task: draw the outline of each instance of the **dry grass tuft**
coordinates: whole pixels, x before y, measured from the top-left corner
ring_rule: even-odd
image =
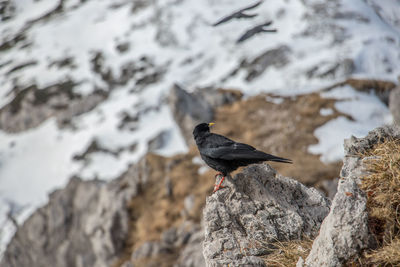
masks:
[[[302,239],[304,240],[295,240],[283,242],[278,241],[273,244],[268,250],[269,254],[264,257],[264,261],[267,267],[268,266],[284,267],[291,266],[295,266],[300,256],[304,259],[308,256],[312,246],[313,240],[306,238]]]
[[[372,149],[363,155],[366,167],[369,174],[362,178],[361,188],[367,193],[368,199],[367,205],[370,219],[370,228],[376,239],[378,246],[375,250],[366,251],[359,261],[362,266],[392,266],[400,264],[400,140],[387,140],[382,143],[378,144]]]
[[[372,252],[368,253],[365,254],[366,262],[371,265],[376,266],[399,266],[400,264],[400,238],[398,236],[394,239],[388,244]]]

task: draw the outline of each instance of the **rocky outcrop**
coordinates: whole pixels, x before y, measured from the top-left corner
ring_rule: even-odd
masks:
[[[78,178],[72,178],[65,188],[54,192],[50,195],[48,204],[35,211],[19,228],[8,246],[0,265],[9,267],[48,266],[68,267],[75,266],[94,266],[98,267],[111,266],[124,250],[129,234],[129,213],[127,207],[131,198],[139,192],[140,184],[146,181],[145,175],[138,175],[139,171],[144,174],[142,161],[122,177],[109,183],[102,182],[97,180],[89,181],[83,181]]]
[[[192,131],[195,126],[199,123],[204,122],[211,122],[213,118],[214,114],[212,107],[209,103],[201,99],[197,98],[193,95],[187,92],[182,88],[178,85],[175,84],[171,89],[169,97],[169,104],[171,108],[175,121],[180,126],[181,132],[187,143],[194,144],[194,141],[192,141]]]
[[[355,69],[355,65],[352,59],[347,58],[345,59],[339,60],[336,62],[322,62],[315,66],[314,66],[308,70],[306,74],[308,78],[330,78],[347,77],[351,75],[351,73],[353,73]]]
[[[241,98],[243,96],[240,92],[232,90],[217,90],[213,88],[205,88],[197,90],[196,93],[189,93],[177,84],[175,84],[171,89],[168,99],[169,105],[172,111],[174,118],[180,129],[182,134],[185,139],[187,144],[192,145],[195,143],[192,134],[194,127],[198,124],[204,122],[211,122],[214,118],[214,109],[219,106],[233,102]]]
[[[173,227],[165,231],[162,235],[161,240],[157,241],[149,241],[144,243],[132,253],[130,262],[135,266],[165,266],[186,267],[201,267],[205,265],[201,244],[204,238],[204,231],[200,225],[188,221],[182,224],[178,227]]]
[[[93,266],[97,267],[110,266],[185,266],[201,267],[205,265],[201,245],[204,238],[204,232],[200,223],[201,211],[206,192],[210,191],[212,187],[204,183],[204,176],[194,176],[200,166],[192,162],[193,152],[191,154],[179,155],[169,158],[149,154],[132,166],[119,178],[110,182],[103,182],[98,180],[84,181],[78,178],[72,178],[65,188],[54,192],[50,195],[48,204],[34,212],[17,231],[7,248],[0,266],[36,267],[49,266],[63,267],[70,266]]]
[[[389,107],[393,117],[394,121],[395,124],[399,126],[400,126],[400,86],[398,86],[391,91],[389,98]]]
[[[307,266],[339,266],[344,262],[349,259],[363,249],[369,246],[370,242],[368,226],[368,216],[366,206],[366,195],[357,187],[357,179],[361,173],[360,166],[357,159],[346,160],[342,170],[342,176],[339,182],[338,190],[332,203],[331,210],[321,227],[320,234],[314,242],[312,250],[306,261]]]
[[[284,45],[274,48],[263,53],[250,62],[244,61],[241,64],[241,68],[247,69],[246,81],[252,81],[261,75],[269,68],[273,67],[277,68],[281,68],[285,66],[290,62],[289,57],[292,51],[288,46]]]
[[[68,126],[73,127],[72,122],[73,118],[84,113],[89,112],[108,97],[108,92],[98,90],[89,95],[84,96],[74,92],[74,88],[77,84],[71,81],[66,81],[43,88],[39,88],[35,85],[29,86],[25,88],[15,88],[15,94],[14,98],[11,102],[0,109],[0,129],[7,132],[19,132],[39,126],[42,122],[51,117],[55,117],[60,128]]]
[[[232,179],[227,176],[225,184],[227,188],[222,189],[207,198],[206,205],[204,210],[205,238],[203,246],[203,251],[207,266],[264,266],[263,260],[257,256],[267,255],[269,243],[294,239],[300,239],[304,236],[313,237],[317,232],[322,221],[329,212],[330,201],[324,197],[315,188],[309,188],[294,180],[280,175],[266,163],[262,165],[253,165],[246,168]]]
[[[341,266],[364,249],[373,246],[374,241],[371,237],[368,226],[367,201],[365,193],[359,189],[360,178],[366,173],[363,164],[364,159],[360,157],[361,153],[371,148],[376,144],[387,138],[400,138],[400,129],[388,126],[375,129],[364,138],[357,138],[353,137],[345,141],[345,154],[344,163],[342,168],[337,192],[333,200],[330,212],[322,224],[319,235],[314,242],[310,253],[305,262],[305,266]],[[301,258],[298,265],[303,266]]]

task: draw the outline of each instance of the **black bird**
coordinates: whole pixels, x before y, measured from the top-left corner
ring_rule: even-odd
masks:
[[[272,21],[269,21],[265,23],[254,27],[245,32],[236,42],[237,44],[243,42],[248,39],[257,34],[263,32],[277,32],[277,30],[275,29],[265,29],[264,27],[270,26],[272,23]]]
[[[292,163],[292,160],[271,155],[258,150],[251,146],[243,143],[238,143],[221,135],[215,134],[210,132],[210,126],[214,125],[214,123],[201,123],[194,128],[193,135],[199,150],[201,157],[206,163],[210,167],[219,172],[216,176],[221,173],[223,176],[219,184],[215,185],[214,192],[222,188],[221,184],[227,175],[241,166],[246,166],[250,164],[266,161],[271,161],[287,163]]]
[[[220,20],[212,25],[214,27],[226,22],[232,19],[251,18],[257,16],[256,14],[247,14],[243,13],[243,12],[254,8],[258,6],[263,2],[261,1],[258,2],[250,6],[237,11],[232,14],[225,17]]]

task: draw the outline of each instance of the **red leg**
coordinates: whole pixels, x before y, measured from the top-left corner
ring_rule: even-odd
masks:
[[[221,172],[217,172],[217,175],[216,173],[215,178],[219,175],[222,175],[223,177],[223,173]]]
[[[223,188],[225,187],[221,185],[223,182],[225,178],[225,175],[220,181],[218,185],[215,185],[213,192],[213,193],[217,191],[222,188]]]

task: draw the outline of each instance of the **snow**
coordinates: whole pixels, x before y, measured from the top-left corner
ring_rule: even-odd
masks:
[[[333,114],[335,112],[330,108],[321,108],[320,110],[320,114],[323,116],[328,116]]]
[[[281,104],[284,100],[285,99],[281,97],[277,97],[267,96],[266,99],[266,101],[276,104]]]
[[[373,92],[368,93],[356,91],[351,86],[342,86],[334,89],[327,93],[321,94],[325,97],[334,98],[339,100],[335,104],[335,109],[350,116],[354,120],[341,116],[328,122],[315,130],[314,134],[319,140],[318,144],[309,146],[308,152],[316,154],[321,154],[321,160],[328,163],[338,161],[342,159],[344,155],[343,144],[343,140],[352,137],[350,136],[361,137],[367,135],[369,131],[384,124],[389,124],[393,121],[388,108]]]
[[[399,4],[392,0],[377,1],[368,0],[340,1],[339,11],[356,13],[366,18],[368,23],[352,18],[336,18],[313,14],[309,1],[265,1],[251,12],[259,15],[251,19],[232,20],[217,27],[210,27],[218,19],[257,1],[246,2],[230,0],[217,1],[175,0],[144,1],[144,7],[137,7],[138,1],[113,0],[93,1],[64,0],[62,12],[55,13],[46,20],[36,20],[56,8],[58,1],[48,0],[14,0],[15,12],[11,18],[0,24],[1,43],[23,33],[25,39],[6,51],[0,51],[0,108],[8,104],[14,97],[13,88],[17,85],[22,88],[35,83],[41,88],[67,80],[79,83],[74,89],[78,94],[89,95],[97,88],[112,92],[107,99],[91,111],[73,118],[76,129],[60,129],[52,117],[37,127],[21,133],[7,133],[0,130],[0,227],[0,245],[0,255],[15,229],[6,216],[12,202],[23,211],[15,215],[22,222],[35,208],[45,203],[49,192],[65,185],[72,174],[87,179],[97,178],[107,180],[118,177],[129,165],[142,157],[148,151],[148,142],[162,132],[167,132],[168,142],[154,152],[166,156],[184,152],[187,148],[165,100],[169,88],[176,82],[191,90],[204,86],[212,86],[241,89],[246,97],[265,92],[277,96],[266,100],[279,104],[284,96],[315,92],[347,77],[344,73],[331,77],[310,77],[306,74],[315,66],[319,66],[318,74],[328,71],[331,66],[346,59],[352,59],[354,64],[353,77],[375,78],[396,81],[400,64],[400,51]],[[351,116],[353,120],[343,117],[332,120],[314,131],[319,143],[308,148],[311,153],[321,154],[321,160],[329,162],[341,159],[343,139],[353,135],[362,136],[375,127],[391,121],[390,113],[374,94],[357,92],[348,87],[336,88],[323,96],[338,98],[335,109]],[[279,67],[270,67],[252,81],[246,81],[247,71],[243,68],[238,70],[236,75],[230,76],[243,60],[250,62],[264,52],[284,45],[290,48],[287,65]],[[134,74],[128,82],[111,88],[93,68],[92,59],[97,52],[103,55],[102,70],[110,69],[114,78],[120,77],[123,65],[131,63],[146,66],[145,70]],[[277,33],[261,33],[242,43],[236,45],[236,40],[250,28],[270,20],[274,21],[271,27],[278,29]],[[103,148],[116,153],[96,152],[89,154],[86,162],[73,160],[74,156],[83,153],[94,139]],[[139,117],[134,130],[120,129],[121,118],[124,113]],[[136,84],[139,78],[154,72],[162,72],[160,81],[144,86]],[[72,59],[72,66],[60,68],[50,64],[68,57]],[[329,25],[335,25],[343,30],[344,40],[335,42],[338,33]],[[123,53],[116,50],[117,44],[129,43],[129,50]],[[36,63],[14,71],[10,71],[30,61]],[[144,57],[151,62],[150,67],[139,60]],[[322,115],[328,116],[333,111],[321,110]],[[202,164],[199,168],[200,173],[207,170]],[[310,28],[313,34],[305,34]]]

